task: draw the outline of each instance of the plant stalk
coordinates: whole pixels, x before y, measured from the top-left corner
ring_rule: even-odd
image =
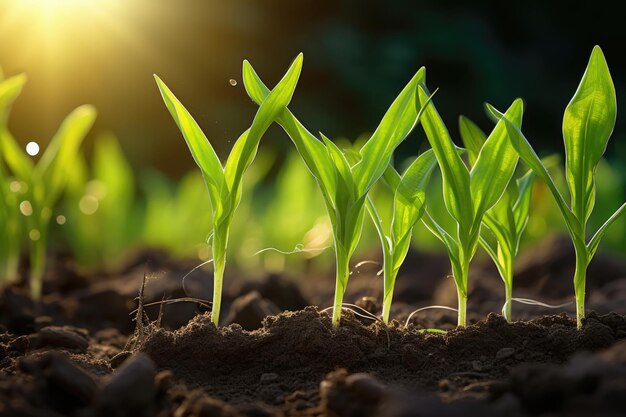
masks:
[[[503,314],[506,321],[510,323],[512,318],[512,284],[511,286],[512,280],[512,271],[509,277],[507,277],[508,281],[505,282],[505,305],[503,310]]]
[[[389,261],[385,260],[384,265],[384,292],[382,310],[382,318],[384,323],[388,324],[389,321],[390,311],[393,299],[393,291],[397,274],[397,270],[394,271],[390,265],[392,260],[390,258]]]
[[[586,275],[589,262],[587,258],[587,252],[581,253],[581,250],[577,249],[576,252],[576,265],[574,277],[574,283],[576,306],[576,315],[577,327],[580,331],[582,327],[582,320],[585,316]]]
[[[454,278],[457,290],[458,304],[458,321],[457,325],[460,327],[466,326],[467,295],[468,281],[468,277],[469,265],[457,265],[456,268],[454,262],[452,266],[453,278]]]
[[[46,239],[44,231],[40,229],[40,237],[36,240],[31,239],[30,248],[31,246],[30,255],[30,284],[31,296],[34,301],[39,301],[42,293],[42,284],[46,258]]]
[[[467,294],[463,293],[457,286],[458,306],[458,321],[457,325],[460,327],[466,326],[466,321],[467,299]]]
[[[340,252],[342,251],[336,249],[336,281],[334,301],[333,309],[332,324],[334,328],[338,327],[340,323],[343,299],[349,276],[349,258]]]
[[[219,319],[220,315],[223,281],[225,266],[225,256],[220,259],[216,259],[214,262],[214,287],[212,304],[211,315],[211,320],[215,327],[219,327]]]

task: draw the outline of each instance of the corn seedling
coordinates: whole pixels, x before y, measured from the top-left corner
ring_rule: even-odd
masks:
[[[570,196],[570,206],[566,201],[564,196],[560,193],[546,168],[516,124],[506,114],[503,119],[505,123],[513,144],[520,157],[534,172],[536,176],[546,183],[556,201],[574,245],[576,260],[574,283],[577,323],[580,329],[585,313],[585,292],[587,268],[597,250],[601,239],[606,231],[625,211],[626,203],[619,207],[605,222],[587,242],[586,225],[595,205],[595,170],[605,150],[616,121],[616,98],[614,85],[605,59],[600,47],[596,46],[593,50],[584,74],[576,92],[565,110],[563,121],[563,133],[566,157],[566,178]],[[493,108],[489,107],[497,118],[499,117]]]
[[[214,290],[212,314],[212,321],[217,328],[219,321],[223,277],[225,266],[229,232],[235,211],[242,197],[242,182],[243,174],[254,159],[262,136],[277,116],[281,114],[290,101],[296,86],[301,71],[303,56],[300,54],[273,91],[267,94],[255,116],[251,126],[237,140],[224,166],[223,166],[210,143],[192,116],[159,78],[155,76],[160,91],[168,109],[182,133],[196,163],[201,169],[211,201],[213,225],[212,234],[210,238],[214,267]]]
[[[442,174],[444,202],[447,210],[456,223],[456,231],[446,230],[426,211],[423,221],[432,233],[444,244],[450,258],[453,278],[456,284],[458,299],[458,326],[466,325],[466,311],[469,265],[477,249],[482,221],[486,212],[499,201],[514,173],[518,161],[518,157],[508,138],[505,122],[498,122],[492,132],[481,147],[473,167],[469,171],[462,159],[433,103],[427,104],[429,96],[424,88],[420,85],[418,99],[425,108],[421,123],[437,159]],[[523,111],[523,102],[517,98],[507,111],[506,117],[520,125]]]
[[[0,282],[15,282],[18,278],[18,270],[22,239],[22,221],[19,207],[23,195],[27,189],[26,184],[13,179],[0,159],[0,242]],[[5,79],[0,69],[0,135],[7,131],[7,124],[9,112],[13,102],[19,95],[26,80],[24,74]]]
[[[393,215],[390,225],[386,228],[370,196],[368,196],[366,205],[380,239],[383,252],[383,273],[384,285],[382,315],[383,323],[388,323],[394,288],[398,272],[408,252],[410,246],[413,228],[423,215],[425,208],[425,199],[426,189],[432,172],[436,165],[436,158],[432,151],[428,150],[417,158],[406,170],[402,176],[390,165],[384,173],[384,181],[393,191]]]
[[[483,218],[483,229],[479,236],[479,242],[494,262],[505,285],[505,301],[502,312],[507,321],[511,321],[511,311],[514,265],[518,253],[521,238],[529,218],[531,194],[534,177],[533,172],[529,171],[518,179],[510,181],[500,200],[490,209],[486,212]],[[470,120],[462,116],[459,118],[460,132],[463,143],[468,152],[469,165],[473,167],[487,138],[483,131]],[[495,242],[487,237],[487,230],[494,236]]]
[[[1,132],[0,145],[4,159],[15,179],[26,188],[25,199],[20,202],[19,206],[21,214],[25,217],[23,223],[26,227],[30,243],[30,275],[29,279],[32,298],[36,300],[40,298],[45,264],[48,227],[54,207],[65,188],[69,177],[75,164],[80,145],[94,122],[96,115],[94,107],[85,105],[78,108],[68,115],[42,155],[40,160],[35,164],[20,148],[18,144],[9,131],[5,129]]]
[[[359,161],[351,166],[346,156],[337,145],[324,136],[319,140],[314,136],[286,109],[278,116],[277,121],[290,137],[301,157],[320,187],[330,220],[333,233],[336,262],[336,280],[332,322],[335,327],[340,323],[342,303],[350,272],[349,267],[350,259],[358,244],[362,230],[366,198],[370,189],[384,173],[397,146],[407,137],[419,120],[421,113],[416,96],[418,85],[425,81],[425,69],[421,68],[409,82],[392,104],[372,136],[361,149]],[[262,104],[270,92],[251,66],[247,62],[244,66],[244,84],[249,96],[258,104]]]

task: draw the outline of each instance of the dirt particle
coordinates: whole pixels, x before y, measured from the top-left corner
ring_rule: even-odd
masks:
[[[268,383],[273,382],[278,380],[278,374],[271,372],[273,373],[263,373],[260,378],[260,382],[263,383]]]
[[[510,347],[505,347],[497,351],[496,356],[495,356],[497,360],[503,360],[508,358],[514,355],[515,353],[515,349]]]

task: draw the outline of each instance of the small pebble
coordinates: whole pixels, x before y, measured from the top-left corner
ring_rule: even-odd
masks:
[[[111,368],[115,369],[117,368],[125,362],[132,354],[130,351],[121,351],[110,359],[109,361]]]
[[[37,347],[55,347],[71,349],[85,352],[89,345],[89,342],[82,329],[78,329],[68,326],[47,326],[40,329],[33,339]]]
[[[274,373],[263,373],[260,378],[260,382],[262,383],[266,383],[273,382],[277,380],[278,380],[278,374]]]
[[[55,353],[49,367],[45,372],[46,378],[50,385],[60,389],[83,404],[87,405],[93,402],[99,392],[99,386],[92,376],[73,363],[65,356]]]
[[[104,385],[100,399],[100,407],[103,412],[109,412],[109,414],[115,414],[115,410],[123,409],[126,410],[142,410],[152,406],[156,393],[155,377],[156,375],[156,366],[148,356],[142,353],[138,353],[127,359],[116,371]]]
[[[496,359],[498,360],[502,360],[510,357],[514,355],[515,354],[515,350],[514,348],[506,347],[508,348],[503,348],[499,350],[496,354]]]

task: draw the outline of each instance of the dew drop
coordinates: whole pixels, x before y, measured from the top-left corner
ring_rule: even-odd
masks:
[[[30,141],[26,146],[26,152],[31,156],[35,156],[39,153],[40,149],[39,144],[33,141]]]
[[[56,218],[56,220],[57,224],[62,225],[64,225],[66,222],[66,217],[63,215],[58,215]]]
[[[238,83],[237,80],[231,78],[229,81],[229,84],[234,87],[235,85],[236,87]]]
[[[26,200],[20,203],[19,208],[21,213],[25,216],[31,216],[33,212],[33,209],[31,204],[30,201]]]

